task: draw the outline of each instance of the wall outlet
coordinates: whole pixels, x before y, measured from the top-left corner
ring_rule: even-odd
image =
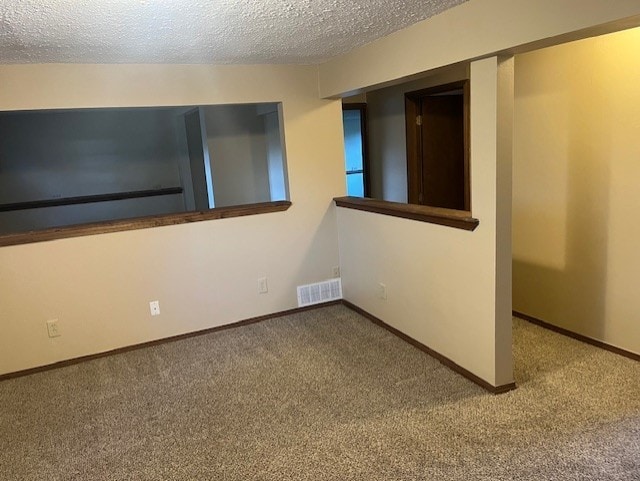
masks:
[[[334,266],[332,269],[332,274],[333,278],[339,278],[340,276],[340,267],[338,266]]]
[[[160,315],[160,308],[159,301],[155,300],[157,301],[151,301],[149,304],[150,312],[151,316],[156,316]]]
[[[261,295],[262,294],[268,293],[268,285],[266,276],[258,279],[258,291]]]
[[[387,289],[386,284],[382,283],[379,283],[378,286],[378,297],[383,300],[386,300],[387,298]]]
[[[46,322],[48,333],[49,338],[53,338],[61,336],[61,333],[59,328],[58,319],[51,319],[53,320],[49,320]]]

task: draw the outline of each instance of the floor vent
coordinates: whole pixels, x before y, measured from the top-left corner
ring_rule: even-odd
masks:
[[[317,304],[334,300],[342,299],[342,293],[341,278],[336,278],[327,281],[297,287],[298,306],[301,307]]]

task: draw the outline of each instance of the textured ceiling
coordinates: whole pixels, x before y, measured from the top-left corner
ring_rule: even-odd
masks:
[[[317,63],[437,14],[467,0],[167,0],[0,0],[0,63],[297,63]]]

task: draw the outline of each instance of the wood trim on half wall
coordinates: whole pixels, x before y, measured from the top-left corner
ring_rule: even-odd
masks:
[[[149,228],[236,217],[286,211],[292,204],[288,201],[275,201],[269,202],[215,208],[204,211],[197,211],[173,214],[163,214],[129,219],[115,220],[51,228],[21,233],[5,234],[0,234],[0,247],[55,240],[68,238]]]
[[[333,199],[337,207],[341,207],[414,220],[471,231],[475,230],[479,224],[479,220],[471,217],[470,212],[419,205],[395,202],[366,198],[362,198],[350,196],[338,197]]]
[[[502,394],[513,390],[517,387],[515,382],[499,386],[494,386],[467,370],[450,359],[444,356],[386,323],[380,319],[348,301],[343,300],[342,304],[368,319],[375,324],[381,327],[434,358],[444,365],[492,394]]]

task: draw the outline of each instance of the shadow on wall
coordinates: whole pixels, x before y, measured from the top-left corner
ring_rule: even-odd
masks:
[[[303,226],[297,225],[297,234],[290,236],[287,240],[289,245],[288,250],[293,253],[295,246],[299,246],[302,239],[309,239],[299,258],[289,257],[286,262],[294,272],[286,289],[287,296],[295,296],[297,286],[328,280],[333,277],[332,268],[340,266],[339,258],[329,259],[318,255],[322,247],[334,243],[337,252],[338,241],[336,214],[336,207],[332,199],[320,213],[320,210],[314,218],[319,218],[321,222]],[[311,274],[305,273],[305,266],[312,266],[310,270]],[[297,208],[295,203],[292,209]],[[312,231],[313,235],[309,236]]]
[[[566,209],[565,223],[552,221],[543,227],[548,231],[542,233],[542,245],[545,237],[564,238],[564,267],[544,265],[517,257],[518,246],[514,244],[513,275],[513,305],[515,310],[593,338],[604,339],[606,328],[606,310],[611,159],[614,126],[597,114],[607,101],[602,94],[605,85],[595,85],[590,89],[589,102],[584,102],[584,95],[571,95],[572,85],[564,85],[562,96],[570,97],[567,103],[566,130],[551,130],[551,135],[568,136],[562,140],[566,146],[565,157],[539,161],[540,167],[534,166],[536,170],[545,169],[544,162],[566,162],[566,205],[549,205],[553,209]],[[514,200],[518,205],[514,212],[514,226],[551,214],[535,207],[535,202],[526,205],[518,201],[518,192],[514,184]],[[539,196],[553,195],[546,191],[544,181],[532,186],[554,170],[550,169],[523,181],[522,188]],[[530,141],[545,145],[559,140],[538,138]],[[530,242],[528,259],[541,257],[533,251],[536,247]],[[564,223],[565,232],[552,232]],[[524,92],[533,99],[539,92]],[[516,158],[514,172],[517,176],[518,162]],[[532,156],[528,162],[537,162]],[[553,178],[548,181],[553,186]],[[543,147],[538,153],[545,151]]]

